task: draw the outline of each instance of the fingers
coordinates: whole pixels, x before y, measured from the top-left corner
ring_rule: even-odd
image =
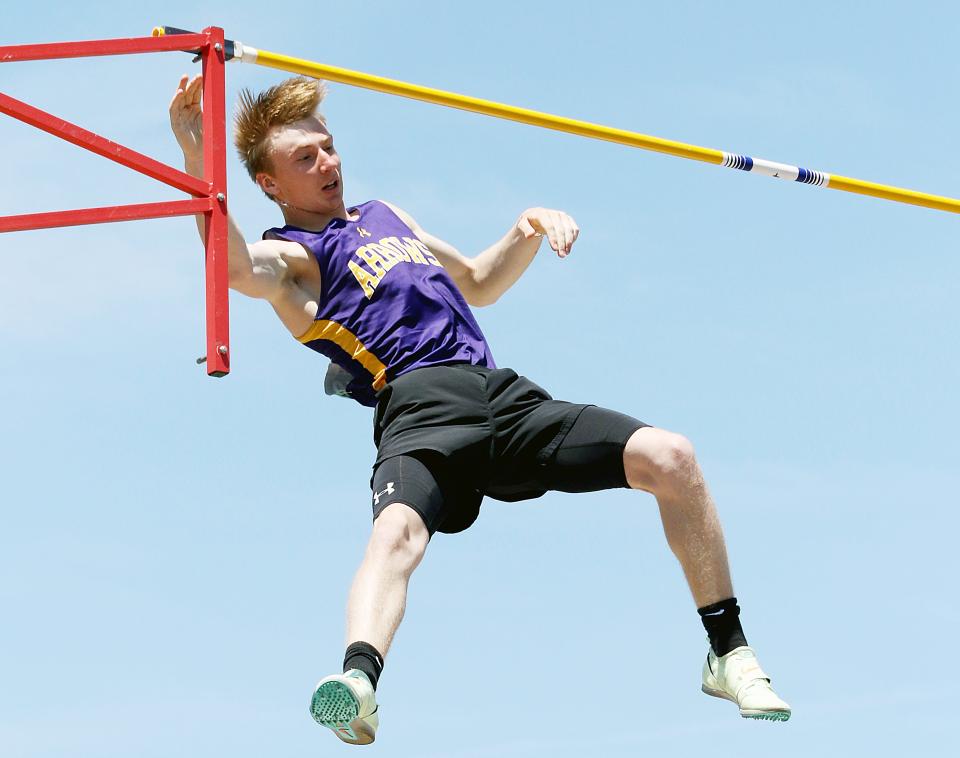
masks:
[[[201,155],[203,147],[202,112],[201,104],[203,76],[199,74],[191,79],[185,74],[179,79],[178,87],[170,103],[169,110],[170,123],[174,134],[185,156],[195,158]]]
[[[177,90],[172,99],[170,105],[171,113],[175,110],[183,111],[199,106],[201,102],[203,76],[198,74],[191,81],[187,75],[181,76],[179,82]]]
[[[571,251],[574,243],[579,235],[579,228],[572,217],[561,211],[538,208],[525,212],[519,228],[528,239],[532,234],[525,233],[524,224],[533,232],[538,232],[546,235],[551,248],[562,258],[566,257]]]
[[[180,109],[182,106],[182,101],[188,79],[188,75],[183,75],[180,79],[177,89],[170,102],[169,108],[172,114],[175,109]]]
[[[202,75],[198,74],[190,81],[186,89],[185,96],[186,103],[190,107],[199,105],[201,101],[203,79]]]
[[[576,226],[573,220],[568,214],[558,211],[552,211],[553,221],[553,230],[550,236],[551,240],[551,246],[558,254],[562,258],[568,256],[576,237]]]

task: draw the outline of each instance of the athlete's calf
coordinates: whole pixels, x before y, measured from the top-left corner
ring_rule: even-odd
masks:
[[[409,578],[422,559],[429,540],[429,534],[421,516],[404,503],[396,502],[386,507],[375,520],[364,558],[354,580],[349,597],[347,615],[347,644],[362,641],[369,643],[385,656],[404,613]]]
[[[692,444],[682,435],[652,427],[638,429],[630,438],[624,450],[624,467],[627,480],[631,487],[652,493],[657,499],[666,538],[671,549],[679,561],[698,607],[703,607],[733,597],[733,592],[722,529],[717,512],[696,459]]]

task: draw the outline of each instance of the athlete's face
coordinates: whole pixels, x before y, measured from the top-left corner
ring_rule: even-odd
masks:
[[[314,116],[284,127],[277,128],[272,132],[269,154],[272,171],[259,174],[257,179],[262,188],[282,202],[299,209],[313,213],[328,214],[340,211],[343,204],[341,162],[335,150],[332,136],[322,121]]]

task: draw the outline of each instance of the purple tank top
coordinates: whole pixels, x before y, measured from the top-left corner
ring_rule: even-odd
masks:
[[[378,201],[370,201],[351,209],[357,220],[333,219],[322,231],[313,232],[289,225],[264,231],[264,238],[278,238],[300,243],[313,253],[321,269],[321,296],[314,325],[297,340],[328,358],[350,375],[344,393],[366,406],[376,406],[376,391],[403,374],[422,367],[463,363],[496,368],[489,346],[460,291],[440,263],[412,231],[389,207]]]

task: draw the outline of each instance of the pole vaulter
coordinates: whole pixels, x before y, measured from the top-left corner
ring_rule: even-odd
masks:
[[[953,198],[881,184],[734,153],[689,144],[477,98],[266,51],[235,41],[225,40],[227,60],[236,60],[435,104],[577,135],[782,179],[960,214],[960,200]],[[174,27],[165,26],[153,28],[153,36],[191,33]]]

